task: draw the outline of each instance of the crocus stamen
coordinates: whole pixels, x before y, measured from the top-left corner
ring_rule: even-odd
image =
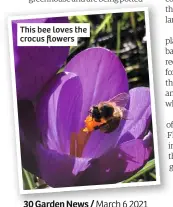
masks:
[[[87,141],[88,141],[91,134],[91,132],[89,133],[84,132],[82,128],[79,132],[80,133],[72,133],[71,136],[70,151],[70,155],[73,156],[78,157],[82,157],[82,155],[84,148],[87,143]]]

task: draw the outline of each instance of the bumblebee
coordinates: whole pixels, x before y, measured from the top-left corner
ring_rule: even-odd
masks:
[[[101,102],[97,105],[92,106],[89,111],[89,117],[88,115],[85,121],[85,127],[83,131],[88,132],[94,131],[95,130],[99,130],[104,133],[110,133],[117,129],[122,119],[128,119],[129,113],[127,109],[125,108],[129,100],[129,94],[125,93],[120,93],[122,94],[119,94],[113,98],[107,101]]]

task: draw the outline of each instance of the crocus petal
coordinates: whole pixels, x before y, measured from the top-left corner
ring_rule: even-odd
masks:
[[[46,181],[47,184],[53,187],[59,187],[72,186],[76,183],[78,179],[82,174],[90,165],[89,159],[80,158],[76,158],[71,156],[61,154],[54,150],[47,149],[41,143],[40,137],[36,125],[36,120],[34,108],[30,101],[19,101],[18,106],[19,116],[20,138],[21,148],[21,152],[22,166],[30,172]]]
[[[22,166],[32,173],[39,172],[38,166],[37,165],[36,158],[33,153],[32,150],[34,150],[35,147],[34,147],[37,141],[40,140],[40,137],[36,122],[36,118],[35,111],[34,107],[31,101],[25,100],[21,100],[23,101],[18,101],[18,112],[19,126],[20,136],[21,152]],[[28,147],[31,146],[33,147]]]
[[[130,99],[129,112],[131,117],[130,119],[126,121],[120,136],[120,140],[119,143],[121,143],[130,140],[134,138],[136,139],[139,138],[143,138],[145,132],[149,125],[151,121],[151,109],[150,96],[150,92],[149,88],[143,87],[138,87],[130,90]]]
[[[139,139],[134,139],[130,141],[123,143],[117,147],[115,148],[110,149],[107,153],[102,156],[96,161],[95,160],[95,164],[92,164],[90,168],[88,168],[81,178],[80,181],[83,185],[99,184],[116,183],[122,181],[126,179],[134,174],[143,167],[149,158],[151,154],[152,150],[152,146],[151,142],[152,138],[152,134],[150,132],[144,140],[143,140]],[[146,142],[145,140],[149,140]]]
[[[54,187],[63,187],[74,186],[77,181],[81,175],[89,166],[88,160],[69,156],[60,154],[53,150],[45,149],[41,144],[37,143],[35,144],[37,145],[30,145],[30,143],[26,141],[22,142],[21,140],[21,152],[22,164],[25,169],[30,172],[44,180],[49,186]]]
[[[17,44],[17,24],[20,23],[67,23],[68,21],[67,17],[59,17],[57,18],[37,19],[17,20],[12,22],[13,41],[14,55],[15,69],[16,81],[17,93],[18,99],[27,99],[32,100],[36,97],[43,87],[58,70],[62,65],[66,59],[69,51],[69,47],[35,47],[31,47],[27,46],[27,47],[22,46],[18,47]]]
[[[145,160],[148,160],[149,159],[151,154],[153,151],[153,134],[149,131],[147,135],[144,137],[143,142],[144,140],[144,144],[146,151],[145,156]]]
[[[22,101],[18,101],[18,109],[19,127],[20,133],[21,133],[24,135],[20,137],[23,138],[25,136],[27,137],[30,142],[34,143],[40,139],[39,132],[37,128],[36,117],[34,106],[31,101],[25,100],[20,100]],[[22,130],[23,129],[25,130]]]
[[[40,130],[42,135],[42,139],[45,146],[49,149],[55,150],[60,153],[69,153],[70,147],[70,142],[71,132],[76,133],[80,130],[78,125],[79,123],[80,114],[82,103],[82,89],[79,77],[72,73],[61,73],[54,78],[49,84],[47,88],[44,91],[38,103],[36,108],[38,124]]]
[[[84,122],[89,110],[92,105],[97,104],[102,101],[106,101],[118,94],[124,92],[128,92],[128,82],[126,73],[124,68],[121,62],[117,56],[112,52],[104,48],[100,48],[91,48],[83,51],[77,55],[69,62],[65,68],[65,72],[66,71],[72,72],[78,75],[81,81],[83,90],[83,104],[81,114],[81,127],[83,126]]]
[[[112,146],[116,146],[117,142],[118,144],[119,137],[123,128],[125,121],[123,120],[119,127],[113,132],[111,133],[106,134],[99,131],[99,130],[92,132],[92,133],[84,149],[82,156],[85,157],[97,158],[99,157],[109,150]]]

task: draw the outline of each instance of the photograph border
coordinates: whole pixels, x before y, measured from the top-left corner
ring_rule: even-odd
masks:
[[[27,194],[48,193],[56,192],[75,191],[84,190],[107,189],[114,188],[133,187],[144,186],[159,185],[161,184],[160,179],[159,157],[158,148],[158,140],[157,131],[156,116],[155,97],[154,92],[153,69],[152,65],[151,42],[149,18],[149,11],[148,7],[136,7],[134,8],[111,9],[102,10],[86,11],[70,12],[56,13],[42,14],[32,15],[12,16],[8,18],[8,31],[9,37],[10,55],[11,77],[12,84],[13,106],[14,120],[16,144],[17,158],[18,179],[19,187],[20,194]],[[67,16],[90,15],[114,13],[137,12],[143,11],[145,15],[146,36],[147,40],[147,50],[148,62],[149,78],[151,102],[152,113],[153,135],[154,149],[155,161],[156,177],[156,181],[137,182],[131,183],[123,183],[95,185],[83,186],[69,187],[47,188],[43,189],[25,190],[23,188],[22,170],[21,155],[20,144],[19,127],[18,118],[17,99],[16,90],[15,69],[14,60],[13,43],[12,30],[11,21],[14,20],[24,19],[41,18],[56,17]]]

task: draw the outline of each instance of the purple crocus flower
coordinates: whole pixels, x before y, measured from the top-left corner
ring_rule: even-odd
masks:
[[[21,140],[21,150],[23,167],[27,170],[41,178],[49,185],[53,187],[60,187],[103,184],[116,183],[124,180],[134,174],[145,165],[149,158],[152,151],[152,134],[148,129],[151,119],[150,93],[149,88],[143,87],[139,87],[128,90],[128,79],[124,68],[117,56],[112,52],[103,48],[92,48],[83,51],[77,55],[69,62],[65,68],[65,72],[58,75],[46,86],[35,108],[30,101],[20,101],[18,106],[19,112],[19,120]],[[84,121],[87,115],[90,107],[102,101],[106,101],[122,92],[130,93],[130,101],[127,108],[133,116],[133,119],[127,120],[121,120],[119,127],[113,132],[108,134],[102,133],[97,130],[88,135],[81,130],[84,126]],[[74,136],[77,141],[77,149],[78,153],[76,156],[73,152],[74,148],[73,141]]]
[[[69,47],[49,47],[45,46],[45,47],[34,46],[34,47],[29,46],[27,47],[23,46],[17,47],[17,24],[20,23],[68,23],[68,17],[59,17],[57,18],[47,18],[22,20],[18,20],[12,21],[13,43],[14,54],[15,70],[16,79],[17,95],[18,99],[21,100],[26,99],[30,100],[34,100],[44,86],[52,77],[62,65],[66,59],[69,51]]]

